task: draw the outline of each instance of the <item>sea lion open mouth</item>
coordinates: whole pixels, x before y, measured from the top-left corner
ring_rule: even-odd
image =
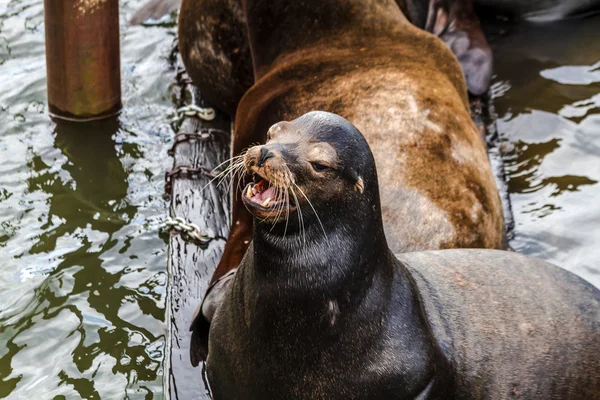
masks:
[[[244,189],[242,198],[244,203],[250,212],[254,214],[260,214],[261,217],[278,216],[286,217],[291,211],[295,210],[296,206],[290,199],[288,192],[285,188],[276,186],[259,173],[253,172],[253,182],[249,183]]]

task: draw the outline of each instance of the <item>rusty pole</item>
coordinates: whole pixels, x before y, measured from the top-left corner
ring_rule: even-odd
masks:
[[[46,45],[48,102],[51,116],[62,119],[81,121],[99,119],[113,116],[121,110],[120,59],[119,38],[119,15],[118,0],[44,0]]]

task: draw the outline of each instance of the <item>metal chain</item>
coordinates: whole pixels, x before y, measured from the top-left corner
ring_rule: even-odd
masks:
[[[220,135],[228,135],[228,133],[220,129],[210,128],[204,128],[196,132],[191,133],[187,132],[181,132],[176,134],[174,138],[174,142],[171,148],[168,152],[169,156],[174,156],[176,146],[181,143],[190,141],[191,140],[205,140],[213,136]]]
[[[184,240],[190,240],[202,245],[209,243],[213,238],[206,234],[202,233],[198,225],[187,221],[181,217],[169,217],[161,224],[161,228],[170,232],[175,231],[180,233]],[[174,121],[174,130],[177,131],[181,122],[188,117],[197,117],[205,121],[211,121],[215,119],[216,115],[215,109],[208,107],[201,107],[194,104],[190,104],[177,109]],[[203,166],[194,167],[188,166],[178,166],[165,174],[165,193],[170,194],[172,187],[172,182],[174,178],[179,177],[193,178],[200,175],[204,175],[210,178],[214,178],[213,171]],[[172,155],[177,144],[191,140],[204,140],[217,133],[227,133],[217,129],[201,129],[200,131],[191,133],[183,132],[178,133],[175,137],[173,146],[169,153]],[[182,92],[192,83],[184,69],[177,72],[177,77],[179,82],[182,87]],[[192,89],[192,103],[194,103],[194,94]]]
[[[206,121],[211,121],[216,117],[216,113],[214,109],[209,107],[205,108],[192,104],[191,105],[187,105],[177,109],[177,115],[175,119],[176,121],[180,121],[186,117],[191,117],[196,116]]]
[[[187,222],[181,217],[168,217],[161,227],[169,231],[174,230],[178,232],[186,239],[190,239],[199,243],[203,245],[206,244],[213,239],[209,236],[202,233],[200,229],[196,224]]]
[[[208,168],[201,166],[195,167],[187,166],[183,166],[181,165],[176,167],[172,170],[165,173],[165,193],[170,196],[171,192],[173,179],[177,177],[184,178],[195,178],[201,175],[203,175],[213,180],[216,176],[212,170]]]

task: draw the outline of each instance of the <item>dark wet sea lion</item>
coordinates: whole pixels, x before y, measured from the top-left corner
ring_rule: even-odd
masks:
[[[194,83],[200,90],[205,98],[220,109],[228,113],[231,117],[235,117],[238,104],[243,95],[254,84],[254,73],[252,67],[252,60],[247,37],[246,20],[242,9],[241,0],[184,0],[181,5],[179,17],[178,46],[187,71]]]
[[[513,253],[490,250],[451,250],[401,254],[396,259],[385,240],[374,159],[362,134],[342,117],[316,111],[289,123],[275,125],[275,135],[265,145],[252,148],[245,157],[245,166],[256,178],[244,191],[246,205],[256,218],[253,242],[216,313],[211,326],[207,374],[214,399],[511,399],[600,399],[600,292],[578,277],[546,262]],[[306,197],[288,195],[296,186]]]

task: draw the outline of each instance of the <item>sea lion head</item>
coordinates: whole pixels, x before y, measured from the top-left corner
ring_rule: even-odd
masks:
[[[341,213],[351,213],[358,218],[365,212],[379,214],[379,197],[374,159],[367,143],[362,134],[347,120],[335,114],[315,110],[289,122],[285,121],[273,125],[268,131],[266,144],[252,147],[245,154],[243,160],[246,171],[253,175],[253,181],[245,187],[242,195],[244,203],[257,222],[275,225],[282,223],[292,228],[297,221],[300,225],[310,225],[313,219],[323,227],[324,222]]]

